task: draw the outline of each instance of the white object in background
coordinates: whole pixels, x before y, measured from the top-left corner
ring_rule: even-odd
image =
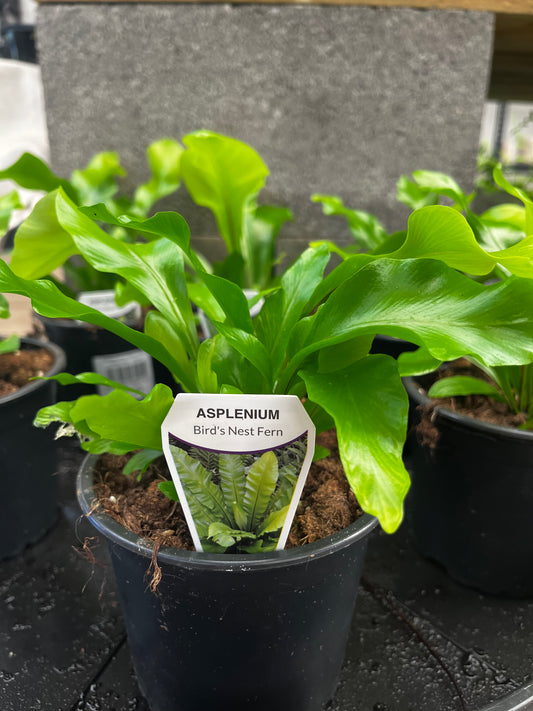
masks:
[[[37,2],[34,0],[19,0],[19,4],[20,20],[21,24],[28,25],[35,25]]]
[[[0,59],[0,85],[3,98],[0,116],[0,169],[4,169],[13,163],[25,152],[30,152],[49,162],[49,147],[44,98],[40,67],[34,64],[8,59]],[[14,218],[17,223],[26,217],[42,194],[20,188],[10,181],[0,181],[0,196],[17,189],[25,208],[25,212],[17,211]]]

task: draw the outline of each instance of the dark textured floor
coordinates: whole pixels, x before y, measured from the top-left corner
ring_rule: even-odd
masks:
[[[527,684],[533,669],[533,602],[487,597],[453,583],[440,568],[422,559],[412,548],[406,529],[391,537],[377,532],[371,541],[341,682],[330,711],[477,711],[498,700],[497,711],[532,710]],[[0,711],[148,711],[138,691],[104,543],[97,540],[91,525],[79,520],[79,510],[74,498],[74,475],[82,456],[76,447],[62,445],[60,461],[61,506],[59,520],[45,538],[19,556],[0,565]],[[89,537],[94,560],[83,556],[83,543]],[[522,701],[506,701],[509,694],[522,688]]]

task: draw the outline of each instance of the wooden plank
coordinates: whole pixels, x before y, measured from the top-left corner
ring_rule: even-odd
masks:
[[[248,4],[290,4],[309,5],[313,4],[332,5],[359,5],[393,7],[407,7],[431,9],[456,9],[516,14],[533,14],[533,0],[256,0],[252,3],[248,0],[232,0],[233,3]],[[37,0],[42,3],[73,2],[109,2],[109,0]],[[137,2],[168,2],[176,4],[176,0],[113,0],[113,4],[118,2],[122,3]],[[178,4],[182,2],[200,2],[204,0],[179,0]],[[226,3],[228,0],[210,0],[216,2]]]
[[[510,100],[533,101],[533,17],[527,15],[515,16],[497,15],[496,20],[492,70],[489,91],[489,98],[503,100]]]

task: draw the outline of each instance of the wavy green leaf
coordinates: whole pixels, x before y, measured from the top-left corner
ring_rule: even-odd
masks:
[[[406,434],[408,406],[408,398],[398,373],[396,362],[388,356],[368,356],[346,369],[332,374],[304,371],[300,374],[307,386],[310,399],[323,407],[334,419],[338,436],[340,457],[348,480],[363,509],[377,517],[385,531],[392,532],[399,526],[403,516],[403,501],[409,487],[409,476],[402,462],[402,452]]]
[[[256,319],[256,327],[259,338],[265,345],[270,356],[271,366],[275,373],[282,367],[285,358],[287,346],[293,330],[304,312],[309,300],[323,279],[323,274],[329,260],[329,254],[326,247],[322,246],[317,248],[309,248],[303,252],[290,268],[286,270],[281,278],[280,290],[269,299],[265,303]]]
[[[46,195],[37,203],[29,216],[19,227],[16,233],[10,264],[14,273],[26,279],[36,279],[46,276],[61,265],[71,256],[78,253],[78,249],[72,237],[61,225],[58,220],[56,210],[56,202],[57,192],[53,191]]]
[[[69,318],[79,320],[99,326],[117,335],[137,347],[151,355],[162,363],[172,372],[180,372],[180,366],[161,343],[150,337],[125,325],[119,321],[108,316],[65,295],[49,280],[26,280],[15,275],[4,261],[0,259],[0,292],[21,294],[30,298],[33,307],[38,314],[52,318]]]
[[[0,292],[0,318],[4,318],[2,319],[8,318],[10,314],[10,310],[9,303],[5,297]]]
[[[183,141],[186,148],[181,157],[181,170],[182,178],[191,196],[196,203],[210,209],[215,216],[220,234],[226,244],[229,253],[236,251],[242,252],[241,245],[245,205],[252,195],[256,195],[263,186],[268,175],[268,169],[256,151],[246,144],[238,140],[208,131],[199,131],[184,136]]]
[[[270,384],[272,380],[272,365],[269,353],[259,339],[251,334],[236,328],[218,322],[214,324],[219,332],[233,348],[251,363],[266,382]]]
[[[160,450],[143,449],[135,454],[127,463],[123,470],[123,475],[129,475],[137,471],[142,475],[154,461],[162,456],[162,451]]]
[[[245,258],[244,263],[248,276],[246,285],[252,288],[265,289],[271,282],[273,268],[276,260],[275,245],[280,231],[285,222],[293,220],[292,212],[286,208],[268,205],[257,206],[253,200],[253,205],[245,210],[242,246],[242,252]]]
[[[135,190],[132,208],[132,212],[141,216],[146,216],[153,205],[160,199],[175,192],[180,184],[180,157],[184,148],[178,142],[170,138],[163,138],[149,145],[146,152],[148,162],[152,175],[149,181],[141,185]]]
[[[118,188],[115,178],[126,174],[120,163],[119,155],[115,152],[102,152],[93,156],[84,169],[72,171],[71,182],[76,192],[76,203],[82,205],[89,205],[100,202],[104,202],[110,198],[117,192]]]
[[[23,205],[20,200],[18,193],[15,191],[11,191],[10,193],[0,196],[0,238],[8,230],[12,214],[14,210],[23,208]]]
[[[143,396],[147,394],[129,386],[110,379],[104,376],[94,372],[83,372],[75,375],[68,373],[60,373],[53,376],[43,376],[38,379],[45,380],[54,380],[58,382],[62,385],[68,385],[81,383],[98,386],[98,385],[112,388],[116,390],[121,390]]]
[[[0,354],[4,354],[11,353],[17,351],[20,347],[20,339],[15,333],[5,338],[0,339]]]
[[[470,376],[450,376],[437,381],[431,387],[428,393],[429,397],[441,398],[450,397],[474,395],[483,395],[488,396],[500,402],[505,402],[505,398],[499,390],[492,384],[482,379]]]
[[[293,356],[277,386],[279,392],[283,392],[287,384],[306,357],[323,348],[369,333],[378,333],[404,339],[425,347],[434,358],[443,361],[469,355],[485,365],[523,364],[533,360],[533,282],[517,277],[489,286],[482,285],[434,260],[412,260],[398,261],[383,259],[368,265],[341,285],[311,319],[312,325],[307,327],[305,338],[300,350]]]
[[[325,215],[330,215],[339,216],[345,218],[351,233],[356,242],[360,243],[365,250],[373,250],[380,246],[387,236],[386,230],[376,217],[370,213],[359,210],[352,209],[345,206],[341,198],[333,196],[315,194],[311,196],[311,201],[321,203]]]
[[[518,199],[524,204],[525,210],[525,229],[526,235],[533,235],[533,201],[527,192],[512,185],[504,176],[501,165],[494,167],[493,174],[493,178],[497,185],[503,189],[509,194]]]
[[[0,170],[0,180],[11,180],[21,187],[31,190],[37,190],[49,192],[61,187],[71,198],[75,198],[75,192],[69,181],[56,176],[50,169],[46,163],[36,156],[29,153],[24,153],[16,162],[4,170]]]
[[[74,426],[78,422],[85,422],[89,428],[101,438],[126,443],[132,443],[131,450],[142,448],[162,451],[161,432],[161,424],[173,403],[174,397],[170,388],[162,384],[157,384],[148,396],[140,401],[120,390],[115,390],[104,396],[92,395],[79,398],[75,403],[70,412]]]
[[[409,217],[407,235],[404,243],[398,250],[387,255],[387,258],[398,259],[423,258],[439,259],[455,269],[474,275],[485,275],[491,272],[498,263],[498,258],[483,250],[477,242],[472,229],[465,218],[454,209],[443,206],[429,206],[416,211]],[[505,254],[500,252],[499,257],[500,261],[505,258]],[[533,265],[530,271],[533,275]]]

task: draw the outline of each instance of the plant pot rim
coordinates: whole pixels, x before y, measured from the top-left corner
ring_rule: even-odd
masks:
[[[66,366],[66,356],[63,350],[54,343],[33,338],[27,337],[21,337],[20,341],[21,345],[27,345],[38,348],[43,348],[51,352],[54,357],[54,361],[51,367],[45,374],[46,377],[53,376],[64,370]],[[44,386],[49,381],[43,380],[35,380],[23,386],[14,392],[0,397],[0,406],[6,406],[26,395]]]
[[[311,559],[316,559],[332,554],[366,536],[377,526],[378,520],[372,515],[364,513],[360,518],[344,530],[315,542],[294,548],[257,554],[216,554],[182,550],[170,547],[161,546],[157,555],[159,563],[178,565],[183,568],[206,569],[237,573],[299,565],[307,565]],[[98,530],[115,543],[150,560],[153,555],[153,542],[128,530],[106,513],[94,509],[93,472],[98,455],[90,454],[85,457],[77,476],[77,492],[78,500],[84,514]]]
[[[491,423],[453,411],[445,407],[436,405],[435,410],[439,416],[457,425],[490,435],[496,435],[513,439],[525,441],[530,440],[533,435],[533,431],[522,430],[515,428]],[[415,377],[409,376],[402,379],[408,395],[419,404],[426,405],[431,403],[435,403],[436,399],[428,397],[426,393],[421,391],[417,385]]]

